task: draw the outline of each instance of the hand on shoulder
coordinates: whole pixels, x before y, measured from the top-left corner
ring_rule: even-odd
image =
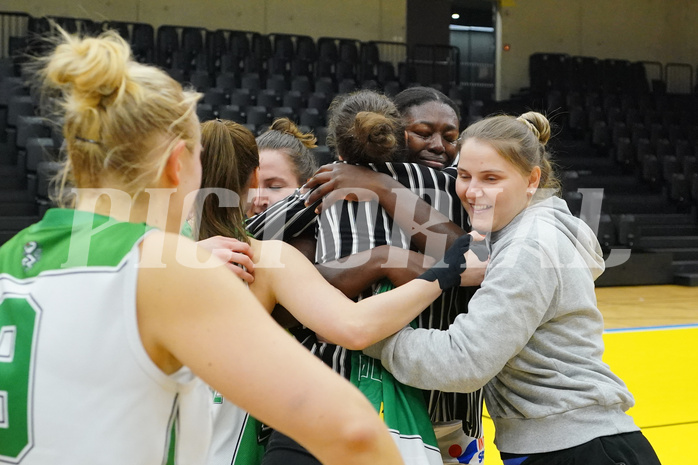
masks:
[[[254,272],[253,253],[249,244],[236,239],[222,236],[215,236],[199,241],[197,244],[201,247],[211,252],[212,255],[218,258],[226,264],[226,266],[245,282],[250,283],[254,282]]]

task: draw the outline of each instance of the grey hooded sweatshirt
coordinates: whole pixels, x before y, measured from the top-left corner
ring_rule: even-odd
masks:
[[[604,346],[602,338],[603,320],[596,303],[594,281],[605,268],[597,238],[585,223],[571,214],[564,201],[555,196],[533,203],[502,229],[489,236],[490,260],[482,285],[469,302],[467,313],[459,315],[447,331],[406,328],[363,352],[381,360],[384,366],[402,383],[424,389],[436,389],[449,392],[470,392],[484,387],[486,405],[495,425],[495,443],[501,452],[524,454],[554,451],[579,445],[597,437],[640,430],[626,412],[635,402],[623,382],[602,361]]]

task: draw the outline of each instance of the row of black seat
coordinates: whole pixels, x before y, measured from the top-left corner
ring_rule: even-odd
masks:
[[[649,192],[664,191],[671,201],[684,208],[698,204],[698,99],[692,95],[674,95],[662,93],[631,93],[627,89],[622,93],[596,90],[573,91],[548,90],[545,98],[547,111],[555,116],[568,136],[578,140],[585,140],[602,155],[611,157],[624,173],[633,173],[643,180]]]
[[[20,37],[13,37],[10,53],[28,49],[34,53],[39,53],[44,44],[33,38],[51,32],[55,23],[69,32],[93,34],[109,29],[115,30],[131,44],[134,55],[139,61],[155,64],[166,69],[179,69],[187,75],[195,71],[205,71],[212,75],[222,72],[272,74],[279,74],[287,76],[331,77],[337,81],[347,78],[361,80],[371,79],[382,82],[400,79],[403,85],[414,78],[409,74],[407,45],[403,43],[375,41],[362,41],[344,38],[322,37],[316,40],[309,36],[294,34],[263,34],[251,31],[223,29],[209,30],[205,28],[170,25],[162,25],[156,28],[148,23],[116,21],[96,22],[88,19],[68,17],[45,17],[37,18],[21,13],[0,12],[4,15],[9,15],[25,22],[25,33]]]
[[[693,82],[693,66],[686,63],[662,63],[655,61],[633,61],[622,59],[603,59],[587,56],[574,56],[564,53],[535,53],[529,56],[529,75],[531,92],[540,94],[552,89],[583,91],[591,89],[612,92],[647,92],[694,93]]]

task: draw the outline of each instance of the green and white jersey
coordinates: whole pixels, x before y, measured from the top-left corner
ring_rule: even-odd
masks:
[[[214,391],[213,400],[213,433],[211,445],[206,463],[208,465],[257,465],[261,463],[264,453],[266,441],[261,444],[258,440],[262,424],[245,411],[226,399]]]
[[[162,464],[167,462],[171,437],[176,436],[177,464],[203,464],[210,439],[210,395],[207,387],[186,368],[168,377],[151,361],[142,344],[137,324],[136,295],[140,242],[150,229],[146,225],[119,222],[111,218],[75,210],[52,209],[47,212],[43,220],[21,232],[0,248],[0,464],[42,465],[69,464]]]

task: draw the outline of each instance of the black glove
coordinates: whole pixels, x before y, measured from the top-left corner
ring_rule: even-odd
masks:
[[[460,275],[466,268],[466,260],[464,254],[469,250],[472,237],[470,234],[465,234],[457,239],[446,252],[443,258],[432,267],[417,278],[433,282],[433,281],[438,280],[440,288],[443,290],[453,287],[459,286],[461,279]]]

